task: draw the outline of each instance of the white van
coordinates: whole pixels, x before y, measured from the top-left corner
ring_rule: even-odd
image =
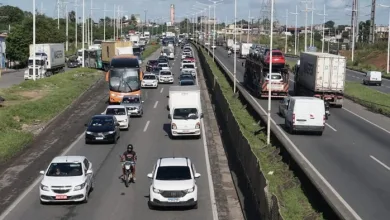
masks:
[[[286,111],[285,124],[286,127],[291,134],[295,133],[297,131],[305,131],[314,132],[318,134],[318,135],[322,135],[325,128],[325,122],[326,118],[325,111],[325,104],[323,100],[318,98],[312,97],[290,97],[290,101]]]
[[[381,86],[382,80],[382,73],[378,71],[368,71],[363,79],[363,84],[368,85],[373,85],[373,84]]]

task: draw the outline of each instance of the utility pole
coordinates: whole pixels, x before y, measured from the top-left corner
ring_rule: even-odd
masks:
[[[142,32],[144,37],[145,36],[144,32],[145,34],[144,30],[144,26],[146,26],[147,21],[146,23],[146,21],[147,11],[145,8],[144,13],[144,25],[142,27]]]
[[[308,12],[310,11],[308,7],[308,5],[309,1],[303,1],[301,2],[305,4],[305,9],[301,11],[305,12],[305,34],[304,51],[307,52],[307,24]]]
[[[288,40],[288,34],[287,36],[288,28],[287,30],[288,26],[288,15],[289,13],[287,8],[286,10],[286,20],[285,27],[286,25],[285,30],[285,54],[287,54]]]
[[[312,18],[311,16],[311,35],[310,46],[313,47],[314,43],[314,35],[313,31],[314,21],[314,9],[315,11],[314,4],[314,0],[311,0],[312,4],[311,13]]]
[[[84,63],[85,57],[85,0],[82,0],[82,12],[83,10],[82,14],[83,18],[82,29],[82,67],[85,67],[85,61]]]
[[[325,31],[326,15],[327,17],[326,10],[326,4],[324,4],[323,9],[323,11],[324,9],[323,14],[319,14],[319,15],[323,15],[322,35],[323,35],[322,44],[322,53],[324,53],[325,36]],[[329,41],[328,44],[329,46]]]
[[[249,20],[250,22],[251,19],[251,11],[249,10],[248,22],[247,29],[248,30],[247,33],[247,43],[249,43],[250,35],[250,29],[251,31],[250,26]]]
[[[36,4],[35,0],[33,0],[33,79],[35,82],[36,78],[36,61],[35,57],[36,51]]]
[[[75,48],[77,51],[78,45],[78,37],[77,39],[78,35],[78,0],[75,0]]]
[[[297,55],[297,40],[298,36],[297,38],[298,33],[297,29],[298,21],[298,7],[296,4],[296,12],[294,13],[289,12],[294,15],[295,15],[295,26],[294,39],[295,37],[294,43],[295,55]]]
[[[93,12],[92,14],[93,6],[93,0],[91,0],[90,3],[90,45],[94,44],[93,43],[93,22],[94,24],[93,19]]]
[[[370,28],[369,42],[370,44],[374,43],[375,39],[375,21],[376,5],[376,0],[372,0],[371,11]]]
[[[59,29],[60,23],[59,24],[60,12],[60,2],[59,1],[61,0],[57,0],[57,29]],[[35,2],[34,5],[35,7]]]
[[[65,7],[66,17],[65,15],[66,23],[66,51],[70,50],[69,49],[69,34],[68,30],[69,32],[68,26],[69,24],[68,23],[69,19],[67,3],[66,3]]]
[[[116,6],[114,3],[114,8],[113,13],[114,11],[113,20],[113,36],[115,42],[116,40],[116,29],[115,31],[116,27]]]

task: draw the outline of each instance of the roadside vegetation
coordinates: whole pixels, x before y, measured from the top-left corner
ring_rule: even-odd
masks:
[[[162,46],[153,42],[149,43],[151,44],[148,44],[146,48],[143,52],[141,56],[142,59],[145,59],[151,55],[161,47]]]
[[[8,159],[25,148],[39,132],[45,124],[57,115],[67,107],[103,75],[95,69],[79,68],[74,70],[69,71],[46,78],[35,81],[25,81],[18,85],[5,89],[0,89],[0,95],[6,100],[0,108],[0,162],[4,161]]]
[[[250,144],[253,152],[257,157],[261,168],[261,172],[267,177],[270,193],[273,193],[278,199],[282,216],[286,219],[294,220],[301,219],[313,219],[311,220],[323,219],[322,214],[317,212],[311,205],[308,199],[305,195],[302,189],[299,181],[289,169],[288,165],[282,162],[276,147],[272,146],[267,146],[266,141],[266,135],[264,132],[257,134],[262,129],[258,124],[246,110],[243,104],[234,94],[231,86],[226,78],[213,61],[211,57],[202,48],[202,51],[215,77],[223,92],[225,97],[228,101],[230,108],[239,125],[242,132]]]

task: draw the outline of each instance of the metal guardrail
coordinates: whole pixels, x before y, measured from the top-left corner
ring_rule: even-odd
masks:
[[[271,119],[271,130],[272,136],[276,138],[284,147],[287,152],[291,157],[307,178],[316,189],[324,202],[319,202],[331,208],[334,213],[339,219],[354,220],[361,220],[359,216],[355,212],[336,191],[330,184],[298,149],[281,128]],[[267,113],[243,86],[240,82],[237,82],[237,88],[239,93],[245,100],[247,105],[250,105],[252,109],[256,112],[258,118],[260,118],[266,125],[267,121]],[[228,69],[220,61],[216,56],[215,61],[217,65],[227,78],[229,80],[233,82],[233,77]],[[203,45],[199,44],[203,48],[211,52],[213,51]]]

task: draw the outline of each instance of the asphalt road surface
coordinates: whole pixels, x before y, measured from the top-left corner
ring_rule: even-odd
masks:
[[[203,137],[199,140],[186,139],[182,140],[171,140],[168,135],[170,124],[169,124],[167,107],[168,101],[167,96],[170,85],[159,85],[159,89],[149,89],[143,91],[145,101],[144,106],[145,110],[143,118],[132,118],[130,130],[121,132],[121,137],[116,145],[85,145],[83,134],[70,146],[66,155],[84,155],[92,162],[95,169],[95,188],[91,195],[87,204],[74,204],[40,205],[39,200],[39,184],[34,186],[11,211],[5,219],[12,220],[25,220],[38,219],[45,220],[62,219],[121,220],[136,219],[171,220],[175,219],[198,220],[213,220],[209,183],[209,174],[206,165],[205,149]],[[160,157],[188,156],[195,165],[198,172],[202,175],[197,181],[199,190],[198,195],[198,210],[173,210],[155,211],[149,210],[147,203],[149,194],[150,181],[146,175],[152,171],[153,166]],[[137,182],[126,188],[119,178],[121,174],[121,166],[119,162],[119,155],[123,153],[129,143],[133,143],[138,154],[137,173]],[[179,73],[180,60],[174,60],[173,65],[176,80]]]
[[[24,69],[13,72],[6,73],[0,76],[0,89],[7,88],[8,88],[14,85],[19,84],[24,81],[24,73],[25,69]],[[65,67],[65,71],[72,70],[66,67]]]
[[[361,219],[369,219],[384,220],[389,219],[390,213],[388,206],[390,202],[390,142],[389,138],[390,130],[390,119],[381,115],[375,114],[366,110],[361,106],[346,100],[342,109],[331,109],[331,115],[329,119],[323,136],[301,135],[291,135],[286,132],[287,136],[292,142],[301,152],[316,168],[319,172],[330,184],[346,202],[351,208],[351,210],[357,213]],[[215,52],[216,58],[233,74],[234,63],[233,56],[227,57],[227,51],[220,47],[218,47]],[[284,119],[277,114],[279,102],[278,100],[272,100],[272,119],[283,128],[284,123]],[[244,68],[240,65],[245,60],[237,60],[237,80],[243,81]],[[267,108],[267,100],[262,100],[256,99],[259,108],[265,113]],[[290,75],[290,89],[293,89],[293,77]],[[352,74],[350,70],[348,75]]]
[[[364,73],[346,69],[346,81],[362,83],[365,75]],[[379,91],[385,93],[390,93],[390,80],[383,78],[382,79],[382,85],[380,86],[368,86],[371,88]],[[299,59],[298,58],[286,57],[286,61],[287,60],[295,62]]]

